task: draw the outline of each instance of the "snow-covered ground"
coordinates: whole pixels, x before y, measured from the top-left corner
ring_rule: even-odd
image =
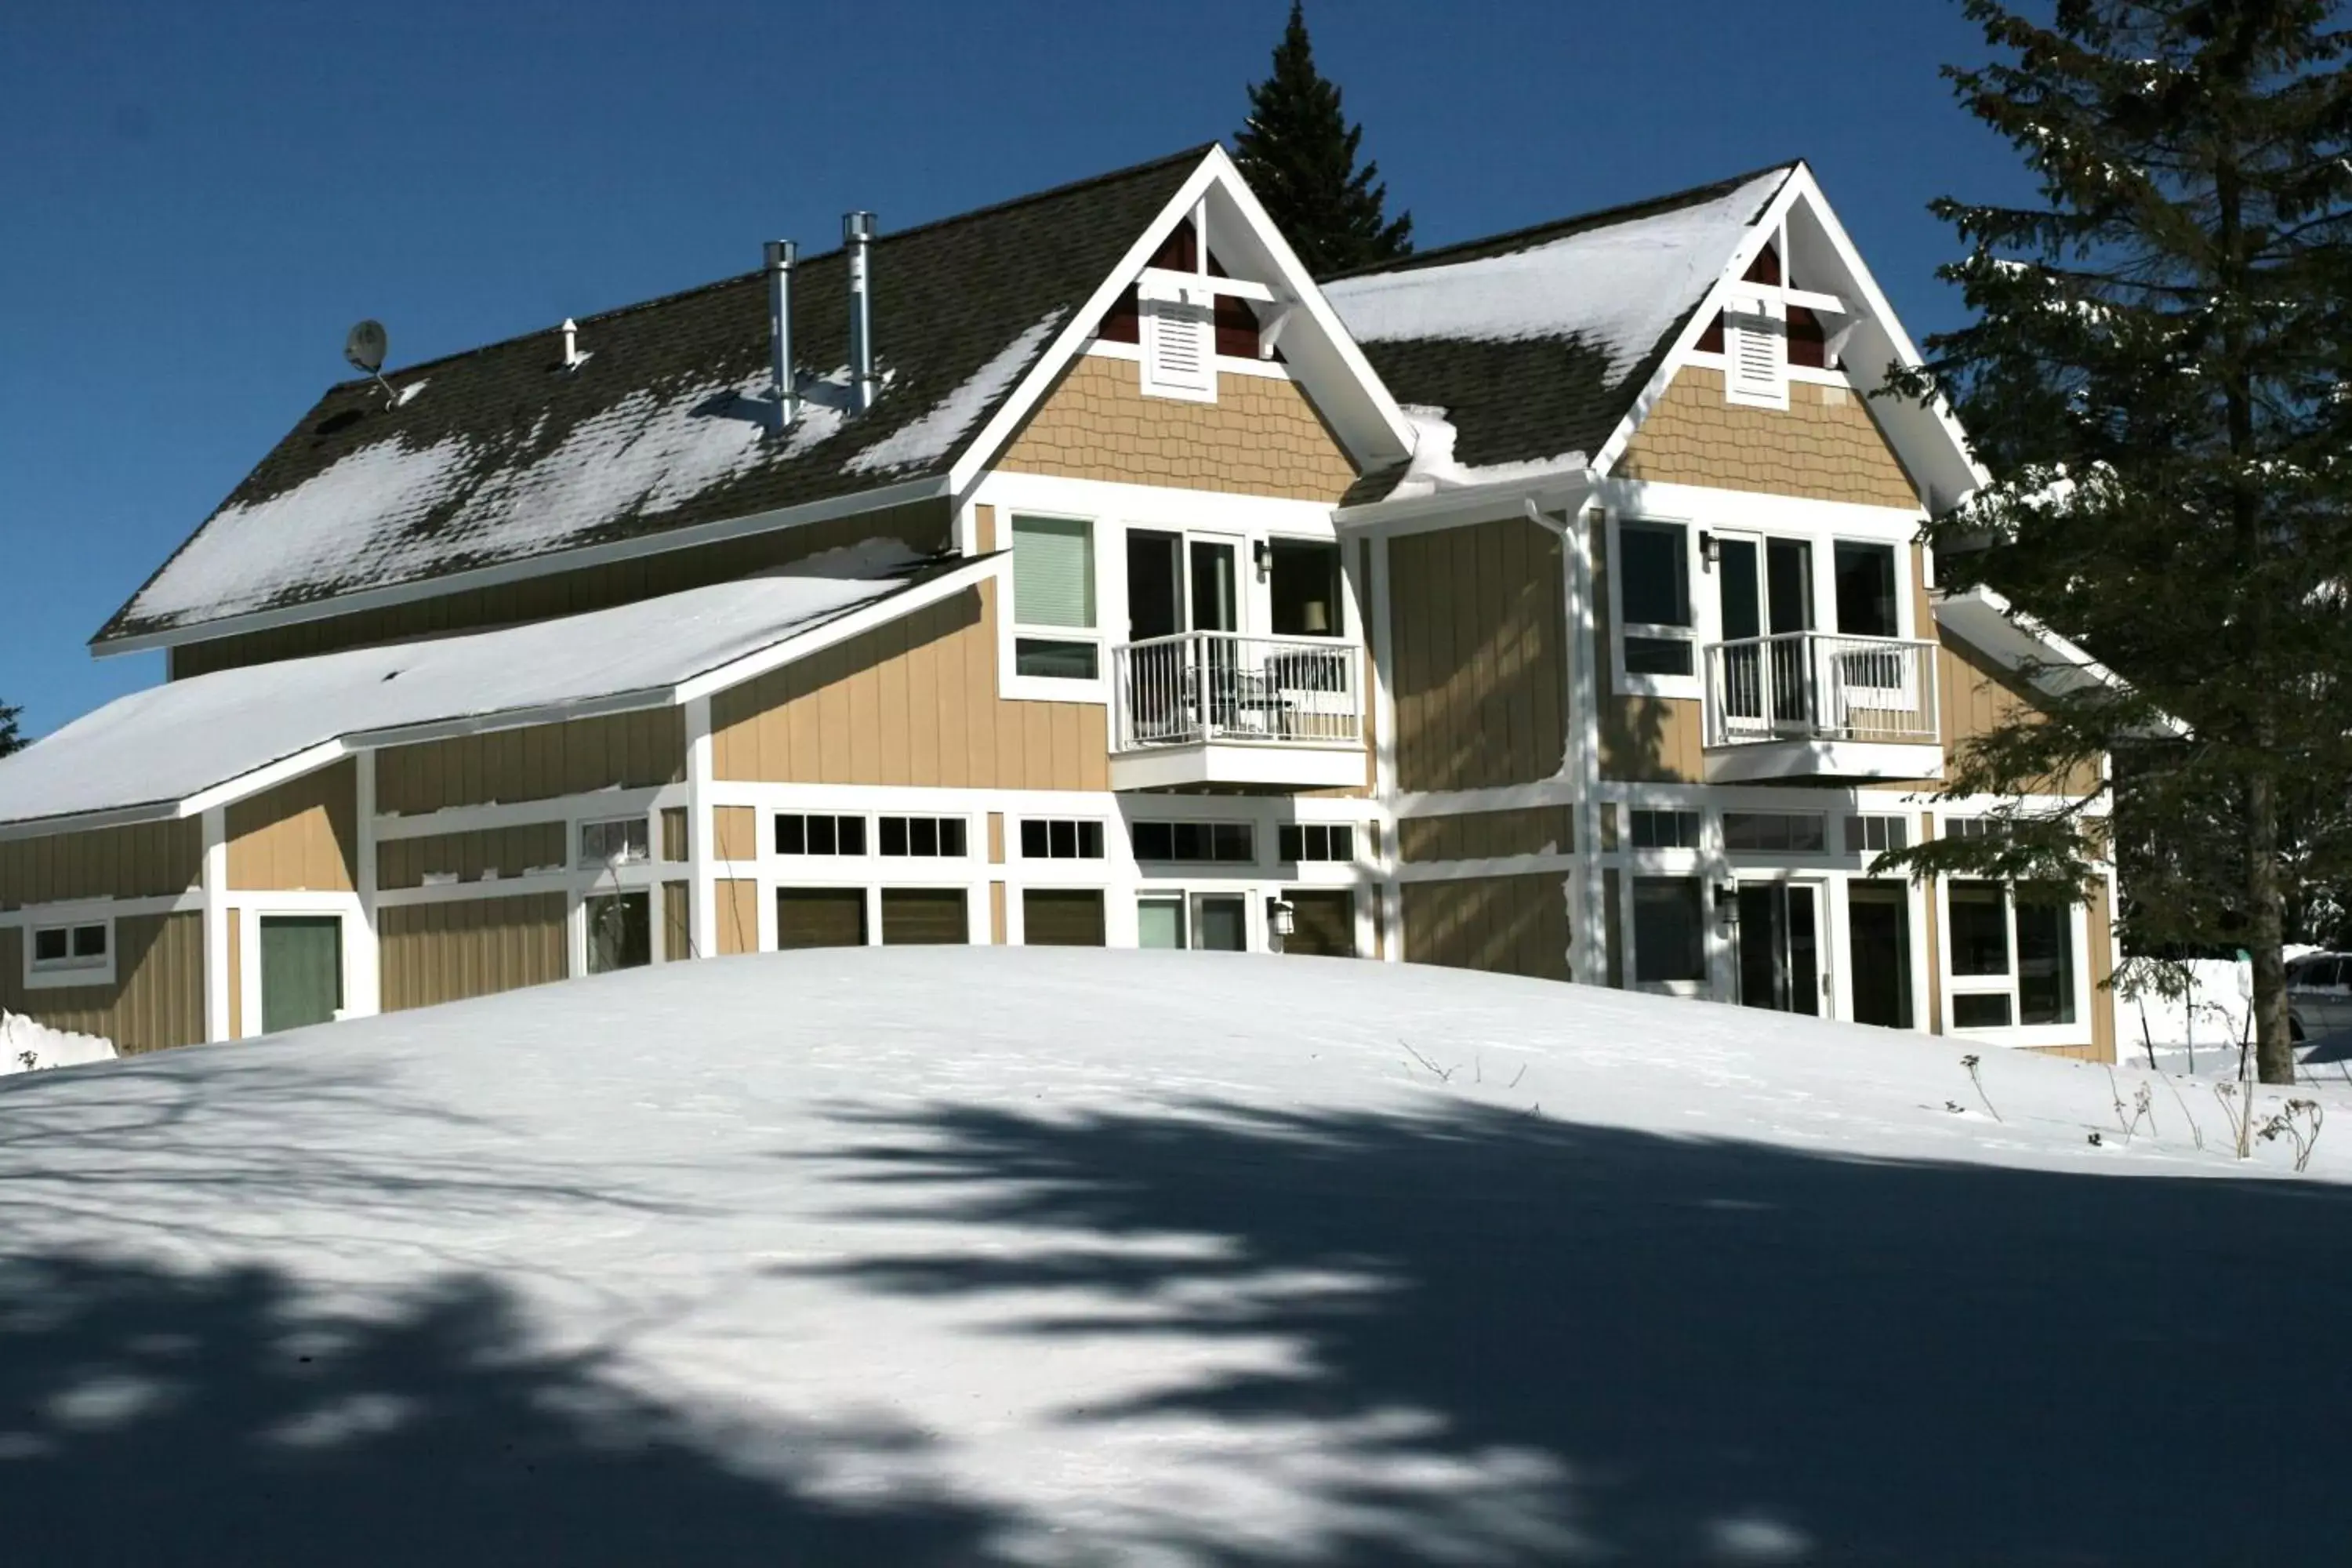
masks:
[[[2352,1297],[2352,1091],[2315,1090],[2340,1119],[2299,1181],[2283,1143],[2230,1159],[2211,1088],[1986,1049],[1973,1081],[1958,1045],[1713,1006],[1434,969],[1218,954],[906,948],[759,956],[672,966],[248,1043],[14,1077],[0,1084],[0,1532],[12,1563],[1357,1564],[1446,1563],[2197,1563],[2334,1557],[2328,1500],[2351,1452],[2336,1303]],[[2153,1110],[2126,1138],[2115,1106],[2147,1087]]]
[[[30,1018],[0,1009],[0,1076],[114,1059],[117,1054],[111,1041],[100,1037],[54,1029]]]

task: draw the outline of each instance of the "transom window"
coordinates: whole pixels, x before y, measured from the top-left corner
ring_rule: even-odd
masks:
[[[842,856],[863,856],[866,852],[866,821],[862,816],[822,814],[779,814],[775,820],[775,849],[779,855]]]
[[[1947,887],[1952,1026],[1958,1029],[2073,1025],[2077,1016],[2074,941],[2075,906],[2063,889],[2031,884],[2010,885],[1993,881],[1956,879]]]
[[[1700,813],[1689,810],[1634,808],[1631,811],[1630,838],[1632,847],[1638,849],[1695,849],[1700,847]]]
[[[1278,826],[1278,857],[1284,863],[1319,862],[1351,862],[1354,858],[1354,834],[1349,825],[1291,824]]]
[[[1844,843],[1849,854],[1875,853],[1904,849],[1907,845],[1907,826],[1906,818],[1896,816],[1847,816],[1844,819]]]
[[[1724,812],[1723,817],[1725,847],[1727,852],[1769,853],[1821,853],[1825,847],[1825,818],[1818,813]]]
[[[1137,860],[1172,863],[1253,863],[1255,857],[1252,826],[1246,823],[1137,822],[1130,830]]]
[[[35,928],[32,933],[32,967],[37,972],[104,967],[110,950],[110,928],[109,922],[98,921]]]
[[[580,865],[585,868],[644,862],[649,858],[649,825],[646,817],[637,817],[582,823]]]
[[[1099,668],[1093,525],[1087,521],[1014,515],[1012,521],[1014,586],[1013,606],[1015,672],[1021,676],[1089,680],[1097,678]]]
[[[1021,826],[1021,856],[1025,859],[1101,859],[1104,854],[1103,825],[1099,821],[1077,819],[1024,819]]]
[[[1692,677],[1696,675],[1696,625],[1690,592],[1686,527],[1681,523],[1627,521],[1618,526],[1617,586],[1622,668],[1630,676]]]
[[[962,858],[966,852],[966,820],[961,817],[881,816],[877,820],[878,852],[885,857]]]

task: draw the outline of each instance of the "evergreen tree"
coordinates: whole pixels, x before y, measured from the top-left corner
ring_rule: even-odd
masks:
[[[21,708],[0,703],[0,757],[5,757],[29,743],[22,735],[19,727]]]
[[[2352,591],[2352,78],[2336,0],[2053,0],[2043,26],[1990,0],[1962,0],[1996,53],[1994,64],[1947,72],[1965,107],[2015,144],[2040,184],[2036,205],[1935,204],[1969,247],[1943,275],[1962,285],[1974,324],[1929,340],[1926,371],[1897,378],[1896,394],[1948,395],[1995,479],[1929,529],[1948,585],[1984,583],[2068,635],[2125,679],[2128,689],[2063,679],[2042,721],[2021,715],[1958,758],[1946,795],[2052,792],[2066,771],[2116,747],[2112,839],[2084,809],[2011,812],[2006,835],[1917,846],[1898,859],[1915,871],[2084,880],[2112,843],[2126,853],[2125,936],[2136,948],[2240,946],[2251,952],[2261,1077],[2293,1081],[2281,947],[2290,906],[2306,904],[2346,862]]]
[[[1377,184],[1378,163],[1356,166],[1362,127],[1346,123],[1341,93],[1315,66],[1300,0],[1293,0],[1286,32],[1273,54],[1273,75],[1249,90],[1250,116],[1235,138],[1236,163],[1252,188],[1311,272],[1321,276],[1409,255],[1412,216],[1385,218],[1385,184]]]

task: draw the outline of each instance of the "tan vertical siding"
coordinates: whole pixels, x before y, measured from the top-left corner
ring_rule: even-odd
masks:
[[[117,917],[113,926],[118,977],[113,984],[39,989],[24,987],[23,931],[0,931],[0,1006],[58,1029],[105,1037],[124,1055],[201,1042],[205,1037],[204,925],[201,913]]]
[[[2032,691],[1962,640],[1943,632],[1938,660],[1939,719],[1946,754],[1956,759],[1966,744],[2010,721],[2016,713],[2032,714],[2038,710]],[[2102,788],[2095,763],[2083,763],[2057,780],[2034,781],[2029,787],[2034,792],[2089,795]]]
[[[660,848],[661,858],[667,863],[682,863],[690,859],[690,839],[688,811],[683,807],[665,807],[660,814],[661,838]]]
[[[1402,951],[1405,961],[1562,980],[1570,978],[1566,877],[1559,872],[1438,881],[1414,881],[1402,884]]]
[[[356,762],[347,759],[229,805],[226,813],[228,885],[235,889],[352,891],[356,885]]]
[[[1098,791],[1108,788],[1105,710],[1097,704],[1002,700],[998,696],[995,584],[986,584],[718,695],[712,699],[713,767],[719,780]]]
[[[1553,777],[1563,766],[1566,730],[1562,646],[1564,621],[1559,542],[1532,522],[1517,519],[1399,537],[1389,547],[1391,661],[1395,711],[1394,752],[1400,788],[1413,792],[1497,786]]]
[[[751,952],[759,950],[758,911],[758,882],[748,879],[719,879],[716,883],[717,952],[722,955]]]
[[[2091,1059],[2113,1064],[2117,1058],[2116,997],[2111,984],[2113,973],[2113,945],[2108,889],[2103,884],[2095,888],[2086,912],[2090,1021],[2092,1028]]]
[[[547,799],[615,787],[651,787],[684,781],[685,742],[682,709],[664,708],[383,749],[376,754],[378,807],[384,814],[413,816],[458,806]]]
[[[749,861],[756,858],[758,852],[758,814],[753,806],[715,806],[713,814],[716,858],[728,861]]]
[[[1222,373],[1214,404],[1144,396],[1135,362],[1081,355],[1025,421],[995,465],[998,469],[1337,503],[1356,477],[1354,465],[1303,391],[1292,381]]]
[[[1400,858],[1408,862],[1456,860],[1545,854],[1566,854],[1573,851],[1573,811],[1570,806],[1559,805],[1402,819],[1398,825]]]
[[[429,1005],[563,979],[568,973],[564,895],[552,893],[394,906],[378,911],[382,1002],[386,1012]]]
[[[460,882],[514,877],[566,866],[568,824],[559,821],[411,838],[380,840],[377,845],[377,886],[385,890],[424,886],[426,878],[454,877]]]
[[[170,677],[176,679],[214,670],[423,637],[490,628],[608,607],[730,580],[870,538],[897,537],[925,554],[940,550],[950,542],[951,516],[947,501],[930,500],[508,584],[436,595],[417,602],[184,645],[171,651]]]
[[[989,885],[991,931],[991,942],[1002,945],[1007,942],[1007,884],[1003,881],[992,881]]]
[[[1798,381],[1790,384],[1790,407],[1781,410],[1732,405],[1725,400],[1723,372],[1696,365],[1681,371],[1643,421],[1614,469],[1616,477],[1908,509],[1919,506],[1918,489],[1879,430],[1866,398],[1850,391]]]
[[[664,924],[664,952],[666,961],[676,961],[692,956],[690,884],[682,880],[672,880],[662,884],[662,910]]]
[[[992,812],[987,815],[987,845],[989,862],[992,864],[1004,864],[1006,856],[1005,815],[1001,812]]]
[[[0,842],[0,908],[13,910],[28,905],[110,897],[124,899],[176,895],[201,882],[203,855],[202,825],[192,818]]]
[[[1696,783],[1704,778],[1702,704],[1695,700],[1619,695],[1616,691],[1607,528],[1592,530],[1593,584],[1593,665],[1598,701],[1601,776],[1612,781]]]

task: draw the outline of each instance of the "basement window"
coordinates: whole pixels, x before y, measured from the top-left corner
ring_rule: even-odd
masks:
[[[1103,825],[1100,821],[1078,819],[1024,819],[1020,827],[1021,857],[1030,860],[1060,859],[1101,859],[1104,856]]]
[[[776,816],[774,828],[775,853],[787,856],[863,856],[866,852],[866,823],[864,816],[785,813]]]
[[[1256,858],[1250,823],[1137,822],[1130,828],[1135,858],[1144,862],[1251,864]]]
[[[112,950],[110,922],[95,922],[35,928],[32,933],[32,966],[35,972],[100,968],[107,965]]]
[[[879,851],[885,857],[935,858],[961,858],[966,854],[966,820],[961,817],[881,816],[877,820]]]

